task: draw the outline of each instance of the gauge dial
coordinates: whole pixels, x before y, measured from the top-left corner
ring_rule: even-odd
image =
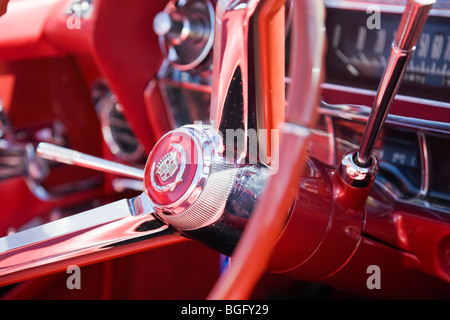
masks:
[[[328,30],[327,75],[327,81],[367,89],[376,90],[389,57],[391,48],[400,19],[400,14],[380,12],[378,22],[373,24],[371,12],[332,8],[328,8],[326,26]],[[448,93],[450,88],[450,17],[436,16],[430,16],[419,39],[414,53],[406,71],[399,93],[405,95],[442,101],[450,103],[450,97]]]

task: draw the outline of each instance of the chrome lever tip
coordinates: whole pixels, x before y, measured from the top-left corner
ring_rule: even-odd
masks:
[[[55,161],[71,165],[76,165],[82,167],[100,171],[144,180],[144,170],[96,157],[63,147],[48,143],[40,142],[37,147],[36,154],[40,157],[48,160]]]
[[[395,40],[395,45],[397,45],[400,50],[413,50],[421,34],[424,25],[428,17],[429,12],[432,6],[435,4],[436,0],[408,0],[407,6],[405,10],[405,14],[403,14],[399,25],[397,34]]]
[[[49,160],[68,164],[72,165],[74,160],[76,151],[65,148],[45,142],[40,142],[36,149],[36,155],[42,158]]]

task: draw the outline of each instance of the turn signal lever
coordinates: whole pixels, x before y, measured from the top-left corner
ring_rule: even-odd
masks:
[[[391,54],[378,89],[374,102],[356,159],[356,163],[363,167],[369,166],[374,147],[395,96],[399,88],[404,72],[413,53],[418,40],[431,8],[436,0],[409,0],[406,9],[402,16],[396,36],[395,40],[392,45]]]
[[[373,152],[375,145],[401,83],[403,76],[428,16],[428,14],[435,0],[409,0],[404,13],[401,18],[396,37],[392,45],[391,54],[387,65],[379,85],[370,115],[361,142],[358,152],[348,155],[343,159],[340,171],[341,175],[345,181],[356,186],[367,186],[364,182],[368,180],[367,175],[368,169],[372,166],[374,161]]]
[[[142,180],[144,177],[144,172],[143,170],[107,160],[89,155],[59,146],[48,143],[40,143],[37,148],[36,153],[38,156],[46,159],[71,165],[75,165],[108,173],[112,173],[128,177]]]

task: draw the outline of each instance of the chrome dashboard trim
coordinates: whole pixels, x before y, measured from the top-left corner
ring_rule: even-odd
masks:
[[[111,91],[107,91],[100,93],[101,88],[93,88],[93,98],[97,101],[96,106],[98,117],[100,121],[103,139],[108,147],[111,153],[124,161],[133,162],[137,162],[145,158],[145,152],[144,147],[134,134],[126,119],[121,106],[118,101],[116,96]],[[123,146],[123,142],[119,142],[119,136],[121,140],[134,145],[134,150],[126,150]],[[129,130],[129,136],[123,133],[118,133],[114,127],[116,127],[118,126],[125,130]],[[114,111],[116,114],[116,119],[113,119],[118,123],[113,123],[112,116]],[[124,117],[122,123],[121,119],[117,120],[117,115],[120,115]],[[100,83],[95,86],[100,86],[105,84]],[[104,90],[110,90],[107,86]],[[99,90],[98,94],[95,90]]]
[[[450,123],[440,122],[396,115],[389,114],[386,120],[386,123],[392,126],[420,130],[424,132],[435,133],[450,134]],[[319,111],[320,114],[332,116],[345,119],[363,122],[367,121],[370,111],[370,107],[355,105],[333,104],[328,104],[322,101]]]
[[[395,99],[399,101],[426,105],[436,107],[447,109],[450,109],[450,103],[435,100],[431,100],[427,99],[397,94]],[[320,86],[324,89],[340,91],[348,93],[352,93],[374,97],[376,92],[375,90],[364,89],[346,86],[336,84],[328,83],[324,83]]]
[[[422,132],[417,133],[418,137],[419,147],[421,166],[421,185],[419,190],[418,197],[423,198],[427,195],[429,190],[430,170],[429,152],[426,139],[426,135]]]
[[[415,196],[404,198],[385,186],[382,180],[375,179],[375,183],[384,190],[388,192],[396,202],[435,211],[448,213],[448,207],[429,200],[430,172],[431,168],[428,143],[427,142],[427,133],[436,134],[444,134],[448,136],[450,133],[450,123],[440,122],[389,114],[385,122],[391,127],[404,128],[416,131],[419,145],[420,166],[421,174],[421,181],[418,192]],[[326,103],[322,101],[321,105],[318,109],[319,113],[324,117],[344,119],[355,121],[363,122],[367,121],[370,111],[370,107],[339,104],[335,105]],[[327,126],[327,131],[333,134],[336,142],[346,145],[349,150],[357,148],[359,146],[337,137],[332,127]]]
[[[367,12],[371,5],[375,5],[379,7],[382,12],[389,13],[393,13],[400,14],[404,12],[406,1],[391,0],[380,3],[380,1],[362,0],[325,0],[325,6],[328,8],[333,8],[342,9],[363,11]],[[431,16],[450,17],[450,2],[445,3],[439,2],[434,5],[429,14]]]
[[[386,123],[393,126],[413,129],[431,133],[450,134],[450,123],[422,119],[397,115],[389,114],[386,119]],[[323,101],[318,109],[320,114],[326,115],[358,121],[366,122],[370,113],[371,108],[366,106],[356,105],[334,104],[329,104]],[[375,92],[364,90],[366,94]],[[359,92],[361,89],[357,89]],[[351,89],[346,91],[352,91]]]
[[[374,182],[374,186],[380,189],[394,201],[397,203],[406,205],[422,209],[427,210],[427,212],[440,220],[444,220],[447,221],[447,217],[449,213],[448,207],[440,206],[430,202],[423,198],[418,197],[410,198],[405,199],[400,197],[394,192],[384,185],[385,184],[381,181],[375,178]]]
[[[337,163],[336,141],[334,138],[335,136],[335,130],[333,121],[331,117],[329,116],[324,116],[324,119],[326,127],[326,131],[328,134],[328,146],[329,150],[328,159],[328,164],[333,164]]]

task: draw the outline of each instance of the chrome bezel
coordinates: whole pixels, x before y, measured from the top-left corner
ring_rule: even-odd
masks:
[[[334,8],[352,10],[363,11],[367,11],[370,5],[376,5],[380,8],[382,12],[392,13],[396,13],[400,14],[404,12],[405,5],[406,1],[402,2],[396,1],[386,2],[380,3],[380,1],[368,0],[325,0],[325,6],[328,8]],[[450,7],[446,4],[441,3],[441,4],[438,3],[431,9],[429,15],[431,16],[435,16],[450,17]]]
[[[111,153],[123,161],[132,162],[138,162],[145,159],[145,148],[135,135],[133,135],[136,140],[136,149],[130,152],[123,149],[116,140],[114,136],[109,117],[111,112],[115,110],[122,113],[121,107],[116,96],[112,93],[107,85],[100,81],[99,83],[95,84],[92,90],[92,95],[95,105],[101,128],[103,138]]]
[[[215,27],[214,28],[215,20],[215,16],[214,7],[210,0],[204,0],[207,12],[207,17],[209,20],[209,35],[205,43],[203,48],[199,54],[196,58],[189,62],[185,63],[180,62],[177,54],[175,48],[173,48],[177,45],[168,44],[164,35],[159,35],[158,37],[160,48],[166,59],[175,68],[182,71],[192,70],[202,63],[206,59],[212,48],[214,39]],[[163,11],[168,14],[172,11],[176,10],[176,2],[178,1],[171,0],[166,6]],[[183,37],[187,39],[187,35],[184,33],[189,33],[188,26],[189,23],[184,23],[187,25],[183,27]],[[197,0],[187,0],[190,1],[199,1]],[[186,2],[183,2],[183,5],[186,5]]]
[[[368,186],[375,178],[378,172],[378,165],[377,158],[372,155],[369,162],[368,166],[363,166],[358,163],[357,158],[357,151],[351,151],[344,156],[339,167],[338,171],[342,180],[348,185],[352,187],[364,188]]]

